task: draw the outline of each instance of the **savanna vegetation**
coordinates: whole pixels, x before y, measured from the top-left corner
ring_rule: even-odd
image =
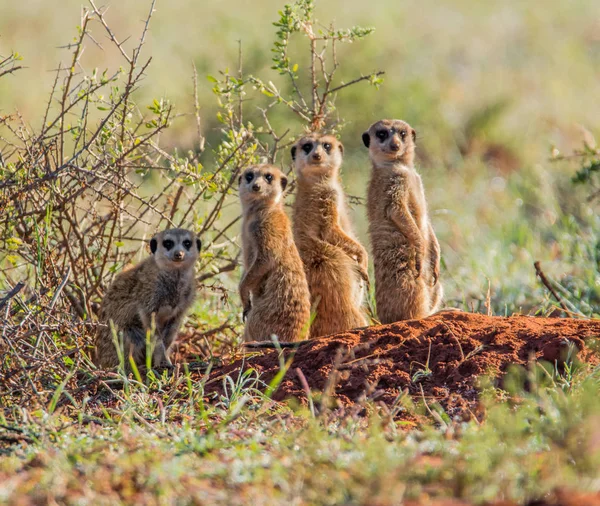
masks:
[[[359,414],[272,401],[280,376],[266,384],[251,368],[239,378],[223,377],[222,395],[204,395],[211,369],[241,356],[241,312],[236,287],[239,276],[239,206],[235,189],[238,172],[247,164],[268,160],[290,171],[289,144],[306,129],[327,129],[337,134],[346,146],[342,177],[351,200],[358,235],[367,243],[364,200],[369,164],[360,136],[370,123],[383,117],[403,118],[417,129],[418,159],[442,253],[446,305],[497,315],[524,314],[595,318],[600,314],[599,149],[594,138],[599,124],[600,19],[595,1],[531,3],[453,1],[413,3],[315,2],[303,0],[284,6],[279,2],[128,2],[108,8],[92,0],[86,5],[70,0],[54,5],[29,0],[0,6],[0,421],[0,502],[19,504],[189,504],[386,504],[454,498],[478,504],[504,499],[524,504],[538,499],[561,505],[562,494],[598,490],[599,369],[574,360],[512,371],[501,386],[481,379],[481,396],[485,414],[466,421],[432,414],[423,399],[404,407],[420,412],[420,426],[411,429],[366,397]],[[198,265],[199,296],[180,339],[177,358],[210,369],[129,377],[97,370],[89,360],[100,298],[117,272],[147,255],[146,242],[157,229],[181,225],[197,230],[205,244]]]

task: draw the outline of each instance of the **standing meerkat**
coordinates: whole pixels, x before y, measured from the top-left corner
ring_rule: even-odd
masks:
[[[100,310],[100,320],[107,325],[100,328],[96,337],[95,362],[101,368],[111,368],[119,365],[119,355],[115,346],[110,325],[111,321],[122,336],[125,365],[128,369],[128,357],[130,353],[137,366],[144,366],[146,362],[146,334],[152,327],[153,317],[155,324],[153,342],[152,367],[170,367],[169,351],[187,311],[193,302],[196,290],[194,268],[201,246],[201,240],[191,231],[175,228],[161,232],[151,239],[150,244],[152,255],[134,267],[119,274],[109,288],[103,299]]]
[[[368,256],[366,250],[357,240],[352,231],[348,214],[345,195],[340,182],[339,173],[343,155],[343,146],[334,136],[313,134],[302,138],[291,148],[297,179],[297,192],[294,205],[293,224],[295,241],[305,268],[313,310],[317,313],[311,325],[310,337],[317,337],[369,325],[361,309],[368,280]]]
[[[283,197],[287,182],[285,175],[275,166],[264,164],[250,167],[239,177],[239,190],[243,213],[242,236],[244,271],[239,287],[245,321],[244,341],[266,341],[274,334],[282,342],[298,341],[307,334],[310,320],[310,297],[303,265],[294,242],[290,222],[283,209]]]
[[[369,232],[371,239],[375,272],[377,313],[381,323],[389,323],[401,320],[423,318],[436,311],[444,293],[439,281],[440,249],[427,212],[427,204],[421,178],[414,168],[415,130],[401,120],[382,120],[373,124],[363,135],[363,142],[368,149],[372,165],[372,173],[368,191],[368,202]]]

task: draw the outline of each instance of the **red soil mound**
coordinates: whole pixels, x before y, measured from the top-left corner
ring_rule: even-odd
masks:
[[[561,363],[571,342],[579,360],[595,364],[599,361],[585,345],[585,340],[600,335],[600,320],[582,320],[517,316],[507,317],[492,317],[455,311],[445,311],[425,319],[407,321],[355,330],[312,340],[299,346],[292,363],[273,399],[278,400],[294,397],[306,402],[306,388],[302,386],[304,378],[312,392],[332,389],[331,397],[344,407],[350,407],[366,396],[391,406],[404,390],[416,398],[425,398],[429,404],[437,400],[451,417],[469,415],[478,405],[477,377],[483,375],[499,379],[511,364],[526,364],[531,358]],[[225,373],[234,377],[251,367],[261,374],[261,379],[268,383],[280,369],[280,361],[276,349],[247,355],[244,361],[237,361],[213,373],[214,380]],[[221,381],[209,381],[217,392],[220,388]],[[417,373],[424,370],[427,361],[431,374]],[[290,356],[291,350],[284,350],[286,359]]]

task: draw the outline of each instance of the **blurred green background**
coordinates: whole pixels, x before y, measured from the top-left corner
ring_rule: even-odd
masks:
[[[370,165],[359,134],[381,117],[404,118],[418,131],[418,165],[426,186],[433,223],[441,242],[444,265],[443,276],[449,304],[482,311],[489,283],[494,311],[498,314],[548,307],[549,299],[534,277],[533,260],[540,260],[547,273],[562,284],[565,297],[586,314],[600,312],[599,241],[597,208],[585,199],[590,190],[570,183],[578,164],[549,161],[552,149],[569,154],[600,129],[600,9],[597,0],[561,1],[480,1],[472,0],[363,2],[349,0],[317,2],[316,17],[326,25],[333,19],[337,27],[374,26],[377,30],[363,42],[345,46],[339,52],[342,79],[377,70],[385,70],[385,81],[378,91],[363,82],[346,90],[337,101],[338,114],[347,121],[340,137],[347,148],[343,177],[348,193],[364,198]],[[153,59],[136,99],[143,104],[158,96],[170,99],[181,114],[193,111],[192,61],[199,72],[198,92],[208,149],[220,139],[216,102],[206,75],[237,68],[238,40],[242,41],[245,71],[269,80],[278,76],[270,69],[274,22],[282,1],[158,1],[143,54]],[[70,53],[63,47],[73,40],[83,4],[80,0],[4,2],[0,9],[0,55],[19,51],[27,68],[0,80],[0,115],[18,110],[34,128],[41,119],[59,61],[69,66]],[[125,0],[111,3],[106,18],[117,36],[130,49],[136,45],[150,2]],[[117,50],[110,44],[100,24],[92,30],[103,50],[89,41],[80,64],[90,73],[94,68],[116,70],[121,63]],[[190,115],[182,115],[161,140],[169,147],[184,150],[195,148],[195,124]],[[358,205],[353,210],[360,237],[367,243],[365,209]],[[289,124],[296,134],[301,127],[293,116],[274,117],[276,125]]]

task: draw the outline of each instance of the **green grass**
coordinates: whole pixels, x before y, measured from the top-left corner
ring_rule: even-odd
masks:
[[[599,370],[573,365],[562,375],[534,364],[529,370],[515,370],[505,384],[508,392],[485,388],[486,422],[450,422],[441,428],[425,420],[419,430],[407,431],[376,406],[366,404],[367,417],[339,416],[327,411],[315,419],[307,409],[274,403],[253,390],[251,376],[222,403],[205,404],[201,384],[193,384],[187,394],[175,400],[169,395],[167,383],[150,388],[131,386],[118,403],[104,410],[85,404],[28,413],[24,419],[1,420],[0,501],[11,503],[18,499],[65,504],[198,504],[398,504],[399,498],[456,497],[479,503],[507,498],[524,504],[558,488],[597,491],[600,454],[597,447],[599,406],[597,402]],[[415,413],[427,413],[414,407]]]

